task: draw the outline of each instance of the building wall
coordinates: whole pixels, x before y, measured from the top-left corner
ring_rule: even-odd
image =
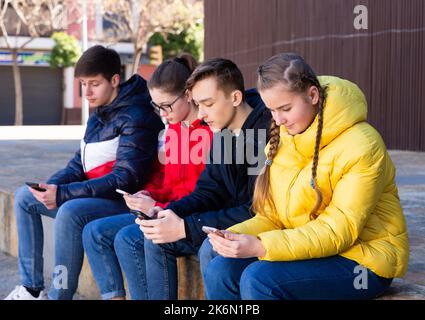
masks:
[[[245,77],[247,87],[255,85],[256,69],[259,64],[276,53],[292,51],[300,53],[318,74],[328,74],[340,76],[356,82],[365,93],[369,104],[369,122],[379,130],[389,148],[425,151],[425,94],[425,1],[421,0],[402,1],[398,0],[266,0],[205,0],[205,58],[219,56],[231,59],[239,65]],[[354,7],[359,4],[365,5],[368,10],[368,30],[357,30],[354,26]]]
[[[35,78],[38,86],[46,86],[50,90],[44,90],[42,96],[37,96],[35,100],[29,99],[25,96],[33,97],[37,92],[24,92],[24,124],[80,124],[82,102],[79,81],[71,77],[64,78],[58,76],[58,72],[63,73],[59,69],[55,71],[49,68],[46,60],[43,64],[23,62],[19,63],[21,71],[27,73],[23,79],[28,79],[27,85]],[[11,62],[5,57],[11,53],[4,39],[0,35],[0,84],[6,83],[0,89],[0,125],[9,125],[14,123],[14,88],[12,75],[9,71]],[[113,45],[102,43],[102,25],[103,19],[96,5],[100,2],[93,0],[87,0],[87,18],[89,47],[96,44],[103,44],[116,50],[120,55],[122,64],[127,66],[131,63],[133,54],[133,44],[120,42]],[[69,24],[66,32],[80,40],[82,31],[80,17],[81,12],[78,0],[73,0],[67,4],[67,20]],[[24,52],[34,54],[44,54],[48,56],[54,44],[53,40],[47,37],[36,38],[25,46],[24,50],[20,50],[20,55]],[[22,30],[16,38],[14,28],[10,27],[10,41],[13,45],[20,46],[29,40],[27,30]],[[12,18],[17,15],[11,10],[9,14]],[[71,111],[72,108],[79,108],[79,110]],[[27,86],[24,82],[23,91]],[[45,110],[40,114],[39,109]],[[32,68],[36,65],[41,68]],[[43,65],[45,69],[41,69]],[[62,99],[59,95],[63,95]]]
[[[20,66],[23,97],[23,125],[57,125],[62,123],[62,108],[63,104],[62,89],[62,69],[55,69],[47,67]],[[12,66],[0,66],[0,125],[13,125],[15,118],[15,92],[13,79]]]

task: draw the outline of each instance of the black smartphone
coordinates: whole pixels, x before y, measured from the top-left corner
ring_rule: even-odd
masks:
[[[153,219],[153,218],[138,210],[132,210],[131,208],[130,213],[131,213],[137,217],[137,218],[142,219],[149,220]]]
[[[34,189],[38,191],[44,192],[47,190],[45,189],[40,187],[38,183],[30,182],[25,182],[25,184]]]

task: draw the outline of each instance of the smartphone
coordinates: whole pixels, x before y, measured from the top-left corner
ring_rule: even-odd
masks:
[[[137,217],[138,218],[144,220],[142,219],[149,220],[153,219],[153,218],[147,215],[141,211],[139,210],[135,210],[131,209],[130,212],[131,213]]]
[[[131,194],[127,192],[120,189],[116,189],[116,193],[117,192],[123,195],[127,195],[130,196]]]
[[[45,192],[47,190],[45,189],[40,187],[38,183],[30,182],[25,182],[25,184],[34,189],[41,192]]]
[[[224,238],[225,237],[224,233],[220,230],[213,227],[205,226],[203,226],[202,229],[205,233],[210,234],[208,233],[213,233],[219,236]]]

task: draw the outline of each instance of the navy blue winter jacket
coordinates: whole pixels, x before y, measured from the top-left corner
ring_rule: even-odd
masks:
[[[118,95],[111,104],[96,108],[94,113],[89,117],[84,137],[81,141],[80,148],[66,167],[55,174],[47,182],[58,185],[56,201],[58,207],[66,201],[74,198],[95,197],[117,199],[121,196],[114,191],[118,188],[133,193],[140,189],[149,178],[148,174],[157,156],[158,140],[158,134],[164,127],[160,118],[154,111],[150,104],[150,99],[145,80],[138,75],[133,75],[130,79],[120,85]]]
[[[173,210],[179,217],[184,218],[186,233],[186,239],[196,246],[200,245],[207,235],[201,229],[203,225],[224,229],[252,217],[252,213],[250,209],[252,202],[252,197],[256,178],[265,161],[264,148],[268,140],[271,117],[271,113],[265,106],[258,93],[254,88],[246,92],[246,101],[254,110],[249,115],[242,127],[242,133],[237,137],[233,135],[231,149],[225,143],[218,143],[224,133],[214,134],[212,146],[210,153],[210,159],[198,180],[194,191],[189,195],[175,202],[170,203],[167,208]],[[215,155],[218,151],[217,146],[221,147],[221,154]],[[217,164],[214,158],[220,159]],[[226,154],[225,149],[232,152]]]

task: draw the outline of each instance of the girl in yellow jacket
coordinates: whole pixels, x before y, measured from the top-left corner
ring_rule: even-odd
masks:
[[[253,203],[254,217],[224,231],[224,237],[212,232],[199,252],[207,299],[370,299],[381,295],[390,285],[393,278],[402,276],[406,272],[409,252],[407,231],[395,181],[395,169],[380,134],[367,121],[367,103],[361,90],[352,82],[331,76],[316,77],[311,67],[298,54],[280,54],[271,58],[258,68],[258,87],[261,96],[273,117],[270,140],[265,150],[267,159],[263,172],[257,179]]]

